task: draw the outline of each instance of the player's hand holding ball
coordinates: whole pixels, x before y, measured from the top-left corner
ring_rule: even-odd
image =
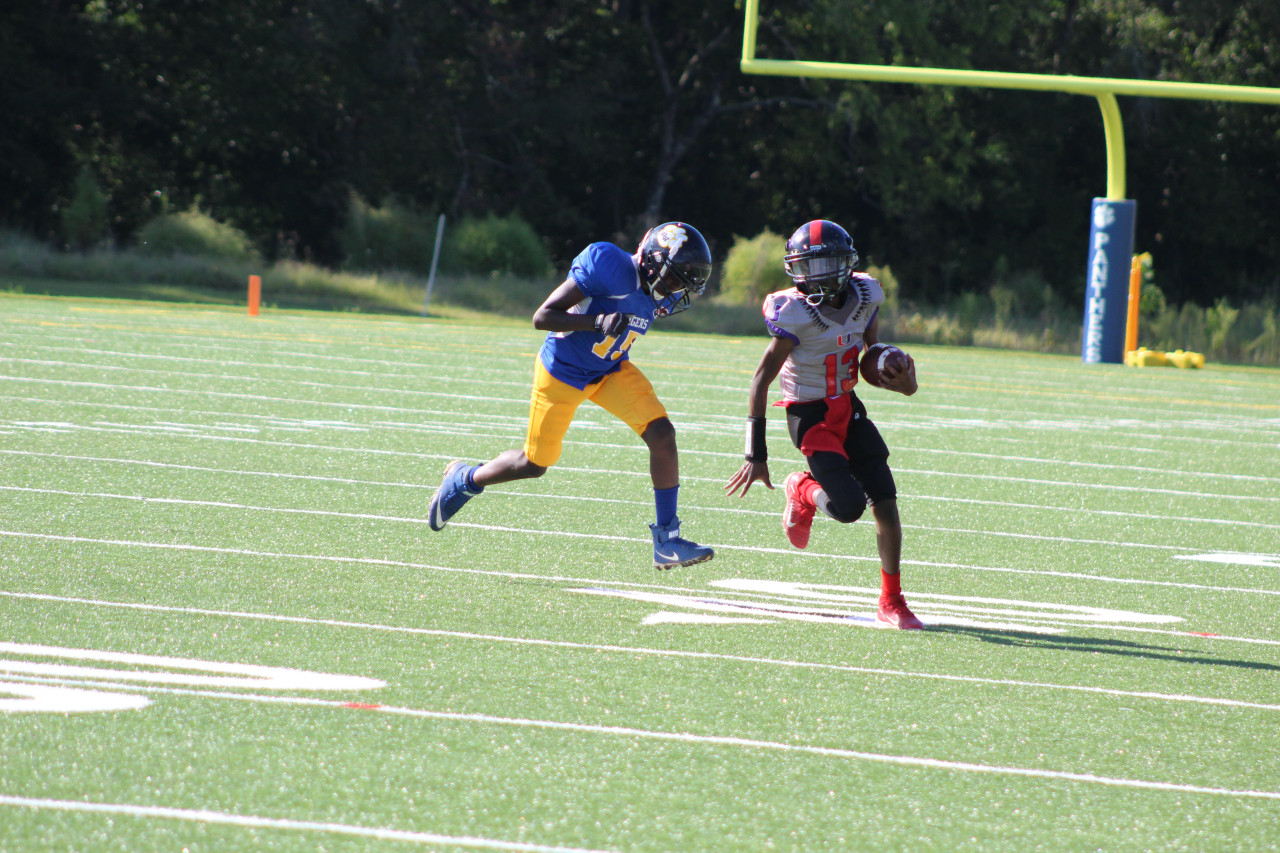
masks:
[[[624,313],[610,313],[610,314],[595,315],[594,326],[596,330],[610,337],[616,337],[629,327],[630,316]]]
[[[876,343],[867,348],[860,360],[859,367],[862,378],[871,385],[911,396],[918,390],[914,359],[898,347],[884,343]]]

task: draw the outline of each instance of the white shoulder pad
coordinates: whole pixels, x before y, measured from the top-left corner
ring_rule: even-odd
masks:
[[[772,293],[766,297],[763,308],[765,320],[771,334],[776,337],[783,336],[797,340],[799,329],[812,322],[814,309],[805,302],[804,296],[794,287],[789,289]]]

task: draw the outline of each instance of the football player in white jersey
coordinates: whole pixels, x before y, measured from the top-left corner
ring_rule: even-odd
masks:
[[[860,519],[869,503],[876,525],[881,571],[881,593],[877,614],[878,623],[907,630],[925,627],[907,606],[899,583],[902,534],[896,500],[896,486],[887,462],[889,450],[853,389],[859,378],[859,355],[878,340],[878,310],[885,297],[877,279],[855,271],[859,256],[847,231],[832,221],[815,219],[796,230],[788,241],[783,265],[795,286],[766,296],[762,312],[772,339],[755,372],[750,390],[746,462],[724,487],[729,494],[745,494],[757,479],[771,489],[765,434],[765,417],[768,389],[779,378],[791,439],[807,459],[809,470],[790,473],[784,486],[787,502],[783,517],[783,528],[793,547],[806,548],[816,509],[844,524]],[[909,356],[905,370],[888,366],[882,374],[882,387],[910,396],[918,389],[913,360]]]

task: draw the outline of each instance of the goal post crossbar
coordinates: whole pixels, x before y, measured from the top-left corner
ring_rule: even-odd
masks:
[[[747,74],[853,80],[871,82],[977,87],[1056,92],[1097,97],[1102,112],[1106,137],[1108,167],[1107,198],[1122,199],[1125,195],[1125,172],[1123,131],[1115,95],[1230,101],[1280,105],[1280,88],[1275,88],[1153,80],[1089,77],[922,67],[890,66],[794,60],[757,59],[755,55],[760,0],[746,0],[741,71]]]

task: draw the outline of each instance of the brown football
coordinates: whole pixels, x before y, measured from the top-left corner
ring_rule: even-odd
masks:
[[[897,367],[905,369],[908,362],[906,353],[897,347],[887,343],[877,343],[868,347],[861,357],[859,367],[862,378],[871,385],[882,388],[881,373],[885,367],[891,364]]]

